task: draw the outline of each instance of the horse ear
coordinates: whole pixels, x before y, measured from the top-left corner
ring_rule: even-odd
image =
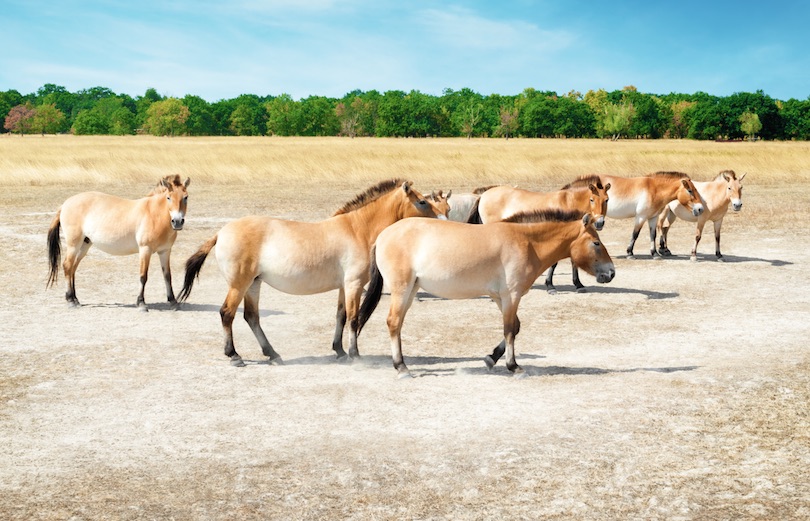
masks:
[[[743,182],[742,181],[745,177],[747,174],[747,172],[745,173],[739,178],[739,182]]]
[[[160,180],[160,185],[167,189],[171,191],[172,187],[171,183],[166,179],[168,178],[164,178]]]
[[[689,187],[689,180],[687,179],[682,179],[682,184],[688,191]]]
[[[405,181],[402,185],[402,188],[406,194],[409,194],[411,191],[411,184],[409,181]]]
[[[605,192],[606,192],[610,189],[611,185],[610,183],[607,183],[604,188]]]
[[[592,183],[590,183],[588,187],[592,192],[593,194],[598,195],[598,191],[596,186]]]
[[[183,186],[186,188],[189,186],[190,182],[190,177],[187,177],[186,181],[185,181]]]
[[[452,193],[452,189],[450,190],[449,190],[445,198],[448,199],[449,199]]]
[[[591,214],[587,213],[585,215],[584,213],[582,220],[583,226],[587,227],[589,224],[591,220]]]

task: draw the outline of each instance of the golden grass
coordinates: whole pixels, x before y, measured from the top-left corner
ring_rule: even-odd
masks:
[[[0,185],[150,183],[164,175],[177,173],[208,184],[258,183],[313,184],[328,182],[357,184],[359,188],[385,177],[404,177],[419,182],[441,183],[460,191],[491,183],[508,183],[543,189],[556,187],[579,175],[593,173],[633,176],[660,170],[675,170],[689,173],[695,180],[707,180],[724,168],[750,173],[749,181],[762,185],[810,181],[810,143],[722,143],[675,140],[640,141],[492,139],[427,139],[226,137],[176,138],[135,137],[13,136],[0,137]]]

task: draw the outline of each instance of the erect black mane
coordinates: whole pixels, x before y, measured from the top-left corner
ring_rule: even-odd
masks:
[[[564,222],[570,222],[582,219],[584,213],[574,210],[548,209],[546,210],[540,210],[525,212],[520,212],[509,217],[503,220],[503,222],[518,223]]]
[[[388,180],[382,181],[359,194],[353,199],[345,204],[332,215],[344,214],[364,206],[404,184],[405,180],[397,178]]]

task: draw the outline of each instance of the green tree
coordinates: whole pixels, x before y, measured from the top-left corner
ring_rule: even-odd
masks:
[[[513,106],[502,105],[499,110],[499,115],[498,124],[494,131],[494,135],[508,139],[516,134],[519,128],[519,116],[518,109]]]
[[[185,124],[189,116],[189,109],[179,99],[170,97],[164,100],[152,103],[147,111],[147,118],[144,127],[150,134],[158,136],[175,136],[186,132]]]
[[[56,107],[55,103],[45,104],[36,107],[32,123],[31,131],[43,134],[55,134],[60,131],[66,118],[63,112]]]
[[[338,135],[340,127],[340,123],[335,112],[336,101],[322,96],[311,96],[300,101],[300,134],[306,136],[333,136]]]
[[[754,140],[757,133],[763,128],[758,115],[752,112],[746,111],[739,118],[742,130],[750,141]]]
[[[285,93],[265,103],[265,109],[268,116],[267,123],[267,134],[282,136],[292,136],[300,133],[300,112],[299,105],[290,95]]]
[[[635,107],[630,103],[618,103],[620,104],[609,103],[604,109],[604,117],[603,124],[606,135],[610,135],[612,140],[617,140],[623,136],[627,136],[632,125],[635,113]]]
[[[189,109],[189,116],[186,122],[188,134],[193,136],[218,135],[221,133],[219,129],[210,104],[201,97],[190,95],[186,95],[181,102]]]
[[[810,99],[804,100],[790,99],[782,104],[780,111],[780,115],[784,123],[784,135],[786,139],[810,140]]]

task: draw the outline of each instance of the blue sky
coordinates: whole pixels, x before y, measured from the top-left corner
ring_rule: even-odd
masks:
[[[561,93],[602,88],[611,91],[632,84],[642,92],[655,94],[707,92],[719,96],[760,90],[777,99],[807,99],[810,95],[810,57],[807,24],[810,19],[810,2],[788,0],[773,4],[745,0],[731,1],[548,1],[510,0],[482,1],[374,0],[0,0],[0,89],[30,93],[49,82],[73,91],[98,86],[137,97],[151,87],[166,96],[198,95],[211,102],[244,94],[340,97],[353,90],[416,90],[439,96],[444,89],[469,88],[482,94],[517,94],[529,87]]]

